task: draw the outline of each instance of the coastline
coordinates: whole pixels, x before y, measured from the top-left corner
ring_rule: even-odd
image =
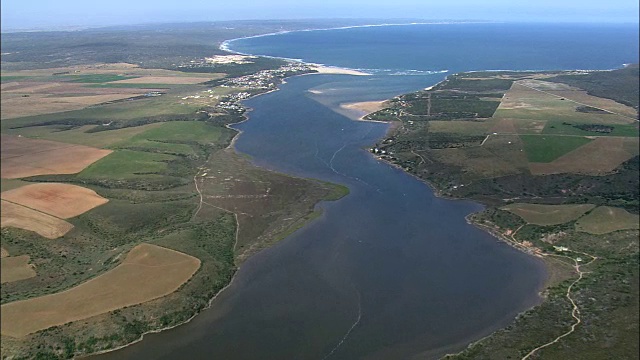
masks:
[[[219,48],[224,51],[230,52],[242,55],[250,55],[257,56],[253,54],[244,54],[229,48],[230,44],[235,41],[240,40],[264,37],[273,36],[295,32],[327,31],[332,30],[341,30],[357,28],[379,27],[392,26],[428,25],[464,24],[468,24],[501,23],[494,21],[434,21],[430,22],[393,23],[369,24],[325,28],[315,28],[295,30],[287,30],[262,34],[255,35],[236,38],[225,40],[220,44]],[[271,56],[257,55],[260,56],[269,57]],[[288,60],[294,60],[293,58]]]
[[[347,75],[358,76],[368,76],[373,75],[359,70],[305,62],[297,59],[242,53],[229,48],[229,44],[236,40],[278,35],[293,32],[321,31],[368,27],[422,25],[453,24],[462,24],[470,22],[436,22],[430,23],[385,24],[371,25],[363,25],[322,29],[313,29],[285,31],[226,40],[220,45],[220,49],[231,53],[281,59],[306,64],[315,72],[290,76],[299,76],[317,74]],[[475,221],[471,217],[476,213],[472,213],[464,218],[468,223],[490,234],[499,241],[503,242],[522,252],[542,260],[546,271],[548,272],[547,277],[539,288],[539,304],[545,300],[541,294],[549,285],[552,269],[542,255],[511,241],[499,232]],[[175,328],[188,323],[203,312],[211,307],[214,300],[228,288],[232,285],[240,268],[239,266],[228,284],[215,294],[209,301],[207,306],[182,323],[146,332],[133,342],[114,348],[82,356],[87,357],[116,351],[137,343],[143,340],[145,335],[157,333]],[[472,201],[482,204],[476,200],[465,198],[457,198],[444,195],[441,190],[428,181],[408,172],[400,166],[382,158],[376,157],[372,154],[376,160],[382,161],[416,178],[426,184],[433,192],[438,197],[451,200],[465,200]],[[387,135],[395,132],[402,123],[398,121],[367,120],[363,118],[370,113],[366,113],[358,119],[352,119],[356,121],[368,121],[389,124]],[[243,132],[231,126],[250,120],[245,114],[245,119],[226,126],[238,132],[227,147],[237,153],[235,146],[236,141]],[[510,72],[535,72],[541,70],[479,70],[470,72],[497,71]],[[466,348],[482,341],[492,335],[495,331],[485,336],[467,344]],[[361,103],[349,103],[340,105],[352,110],[359,110],[356,105]],[[278,88],[254,95],[251,98],[263,95],[280,90],[278,86]],[[585,70],[576,69],[568,71],[610,71],[608,70]],[[521,311],[526,312],[537,305]],[[287,82],[285,77],[280,84]],[[425,88],[430,89],[438,84]],[[247,112],[252,111],[248,107]],[[378,102],[383,103],[388,100]],[[272,170],[261,168],[268,171]]]
[[[296,32],[328,31],[335,30],[342,30],[358,28],[381,27],[423,25],[443,25],[466,24],[484,24],[501,23],[493,21],[434,21],[432,22],[391,23],[375,24],[371,24],[324,28],[317,28],[294,30],[288,30],[235,38],[222,41],[217,48],[220,50],[232,54],[247,56],[256,56],[274,59],[278,59],[307,65],[321,74],[365,75],[373,75],[369,71],[378,70],[385,70],[383,69],[354,69],[315,63],[307,62],[302,59],[298,59],[260,54],[250,54],[231,49],[231,44],[236,41],[241,40],[273,36]],[[423,74],[444,73],[449,72],[449,70],[406,70],[404,74],[408,73]]]

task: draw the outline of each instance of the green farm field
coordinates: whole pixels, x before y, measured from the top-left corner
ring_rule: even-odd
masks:
[[[638,229],[640,220],[638,214],[632,214],[623,209],[604,206],[602,206],[595,209],[585,216],[579,219],[576,223],[576,230],[599,235],[621,230],[629,230]]]
[[[550,162],[592,141],[593,140],[583,137],[543,135],[520,135],[529,162],[544,163]]]
[[[103,83],[115,81],[131,79],[136,78],[135,76],[127,76],[112,74],[87,74],[85,75],[71,75],[63,76],[63,79],[71,82],[84,83]]]
[[[630,137],[638,137],[640,133],[637,124],[616,124],[606,125],[596,124],[606,128],[607,132],[602,132],[590,131],[579,128],[580,126],[584,127],[595,124],[576,123],[569,123],[561,121],[554,121],[547,121],[543,130],[542,131],[543,134],[558,135],[594,136],[607,136]]]
[[[164,154],[139,151],[124,150],[120,150],[114,152],[106,157],[91,165],[80,173],[78,177],[82,179],[96,178],[111,179],[124,179],[154,176],[160,176],[159,174],[166,170],[168,162],[176,159],[176,157]]]
[[[550,205],[521,203],[515,203],[503,207],[500,209],[509,211],[519,216],[529,224],[542,225],[554,225],[563,224],[577,219],[587,212],[593,209],[596,205],[588,204],[562,205]]]

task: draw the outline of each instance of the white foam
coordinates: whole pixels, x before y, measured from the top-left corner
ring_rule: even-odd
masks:
[[[494,22],[462,22],[440,21],[438,22],[423,22],[401,23],[395,23],[373,24],[348,26],[329,28],[290,30],[269,33],[249,36],[226,40],[222,42],[219,48],[224,51],[240,55],[249,56],[257,56],[275,59],[281,59],[287,61],[330,68],[335,68],[361,72],[366,73],[380,75],[402,76],[411,75],[426,75],[449,72],[447,70],[420,70],[388,69],[367,69],[338,67],[325,64],[305,62],[304,59],[298,59],[273,56],[261,54],[250,54],[231,49],[230,45],[235,41],[240,40],[264,37],[280,35],[288,33],[297,32],[326,31],[359,28],[398,26],[427,25],[465,24],[496,23]]]

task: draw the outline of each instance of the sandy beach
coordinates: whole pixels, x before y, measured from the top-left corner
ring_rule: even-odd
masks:
[[[352,110],[356,110],[366,112],[367,114],[375,112],[384,108],[386,100],[381,101],[367,101],[363,102],[345,103],[341,104],[340,106],[345,109]]]
[[[317,71],[320,74],[340,74],[345,75],[366,76],[371,75],[371,74],[356,70],[336,67],[331,67],[315,64],[309,64],[310,68]]]

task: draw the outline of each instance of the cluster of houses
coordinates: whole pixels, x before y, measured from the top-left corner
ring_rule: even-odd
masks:
[[[278,84],[280,79],[292,73],[301,72],[299,73],[311,71],[309,67],[303,64],[295,63],[290,63],[280,67],[280,68],[272,70],[263,70],[256,73],[230,79],[225,82],[222,86],[225,87],[245,87],[255,89],[270,90],[275,89]]]
[[[251,94],[247,92],[240,92],[238,93],[232,94],[228,96],[222,101],[219,102],[216,106],[216,108],[221,109],[234,111],[239,112],[244,110],[243,106],[239,104],[239,101],[249,98]]]

